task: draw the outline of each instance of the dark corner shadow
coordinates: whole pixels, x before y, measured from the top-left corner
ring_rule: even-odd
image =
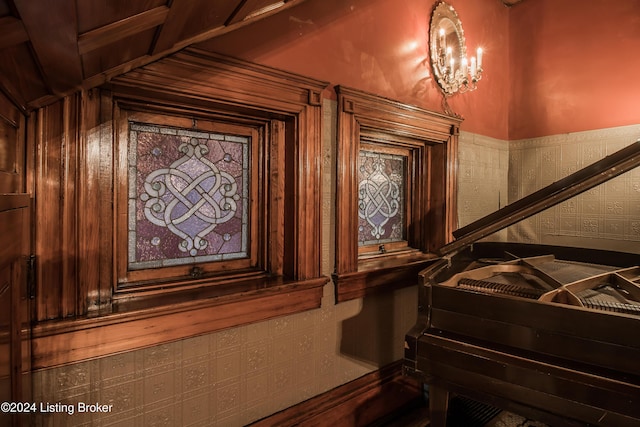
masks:
[[[412,327],[404,325],[405,315],[398,311],[406,309],[399,304],[397,295],[392,291],[373,294],[363,298],[361,311],[356,315],[341,322],[341,333],[340,350],[341,356],[376,365],[380,368],[377,374],[378,381],[370,384],[359,392],[357,405],[352,409],[351,420],[353,427],[373,427],[413,425],[417,426],[427,418],[425,398],[422,386],[415,379],[403,376],[398,365],[402,362],[393,356],[399,353],[396,347],[401,346],[403,341],[398,335],[403,335]],[[416,292],[414,308],[406,307],[417,311],[418,301]]]
[[[381,366],[394,362],[394,333],[397,328],[396,322],[400,320],[400,313],[396,313],[397,307],[394,301],[393,292],[381,292],[364,297],[362,301],[362,308],[356,316],[341,321],[341,331],[340,354],[361,361]]]

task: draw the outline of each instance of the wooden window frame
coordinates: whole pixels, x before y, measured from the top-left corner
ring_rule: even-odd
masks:
[[[400,288],[418,283],[418,273],[436,258],[436,250],[449,241],[456,224],[456,166],[457,142],[461,118],[433,112],[339,85],[336,89],[338,97],[338,127],[336,197],[336,251],[334,280],[337,302],[359,298],[375,292]],[[357,178],[358,157],[361,145],[371,143],[403,147],[411,151],[414,165],[407,172],[407,180],[412,189],[411,201],[407,219],[408,245],[404,250],[389,251],[379,254],[362,254],[358,247]]]
[[[269,260],[282,258],[277,253],[283,248],[277,241],[267,245],[267,224],[280,222],[275,218],[269,222],[269,212],[279,213],[277,209],[269,210],[272,205],[285,196],[282,188],[272,188],[269,184],[278,171],[284,169],[283,165],[268,161],[270,157],[264,153],[272,146],[277,150],[284,140],[271,137],[269,130],[271,122],[241,123],[234,121],[227,123],[214,115],[199,114],[188,111],[176,111],[166,115],[161,109],[155,110],[146,107],[117,103],[116,159],[129,159],[129,122],[149,123],[154,125],[210,132],[241,134],[250,138],[249,157],[252,178],[249,199],[248,253],[246,257],[225,261],[213,261],[155,268],[129,269],[129,246],[128,221],[131,214],[129,204],[129,162],[116,164],[116,249],[117,274],[114,291],[116,295],[124,293],[154,292],[158,288],[167,289],[167,281],[174,287],[188,286],[184,282],[194,279],[228,280],[238,275],[244,277],[263,277],[267,274],[282,274],[282,267]]]
[[[196,49],[190,48],[111,80],[98,89],[83,91],[40,110],[32,125],[30,138],[36,156],[32,179],[35,198],[53,202],[36,204],[34,219],[41,231],[36,233],[37,259],[36,323],[33,335],[33,367],[40,369],[149,346],[320,307],[325,284],[330,280],[321,273],[321,208],[320,197],[322,154],[322,92],[328,83]],[[118,140],[118,129],[129,110],[208,119],[253,126],[268,134],[271,142],[264,145],[270,166],[267,200],[260,207],[264,224],[258,228],[268,246],[258,247],[257,268],[223,274],[207,270],[199,277],[184,274],[188,270],[173,272],[170,278],[138,277],[131,288],[118,283],[119,244],[127,237],[121,233],[122,216],[127,214],[120,201],[124,183],[121,168],[127,164],[127,151]],[[58,227],[59,212],[68,213],[69,227]],[[59,268],[51,259],[65,259],[65,268]],[[60,182],[60,168],[64,167],[64,180]]]

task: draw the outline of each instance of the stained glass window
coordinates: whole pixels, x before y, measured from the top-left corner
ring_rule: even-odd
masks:
[[[407,158],[401,155],[364,150],[360,150],[359,157],[358,182],[358,215],[359,219],[358,236],[359,245],[381,244],[406,240],[405,231],[405,173]]]
[[[250,161],[250,137],[246,136],[210,132],[131,122],[129,126],[129,153],[128,266],[132,270],[171,266],[186,264],[243,258],[248,256]]]

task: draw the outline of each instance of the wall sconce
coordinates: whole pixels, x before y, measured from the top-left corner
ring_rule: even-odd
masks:
[[[433,73],[445,96],[451,96],[457,92],[462,93],[475,90],[478,82],[482,77],[482,58],[483,52],[482,48],[478,48],[475,56],[468,60],[466,53],[466,44],[461,22],[452,6],[441,0],[435,7],[431,17],[430,30],[430,56]]]

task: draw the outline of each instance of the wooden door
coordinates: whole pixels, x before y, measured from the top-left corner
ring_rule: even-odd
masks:
[[[28,415],[20,415],[11,411],[21,411],[17,403],[32,402],[30,382],[25,380],[30,370],[30,353],[29,349],[30,325],[29,293],[27,286],[27,271],[29,248],[29,196],[22,194],[12,194],[8,195],[0,195],[0,401],[3,405],[0,415],[0,426],[15,426],[27,424]],[[4,402],[13,402],[16,404],[7,406]]]

